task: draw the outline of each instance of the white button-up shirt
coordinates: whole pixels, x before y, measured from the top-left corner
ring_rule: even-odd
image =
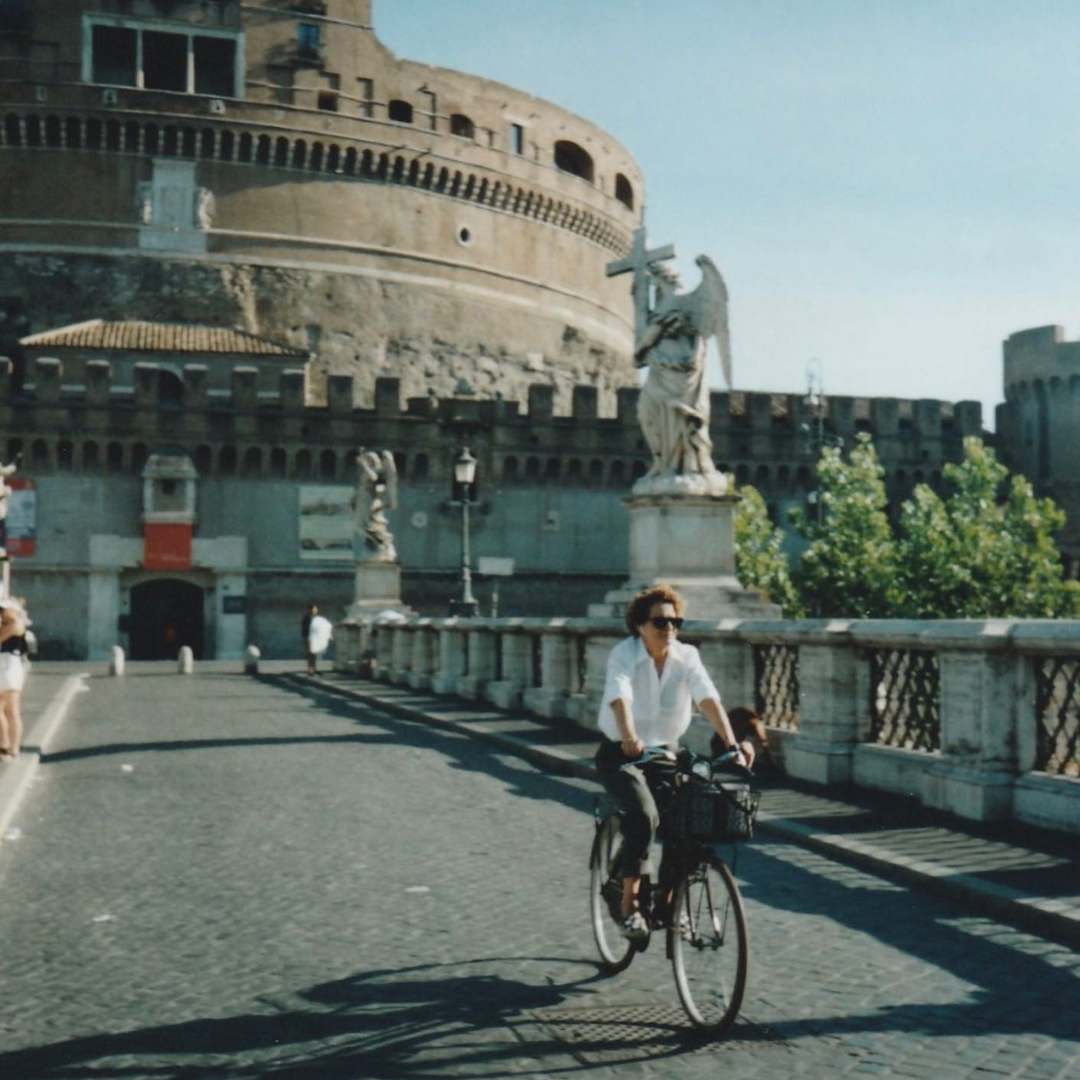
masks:
[[[611,703],[619,697],[625,702],[632,717],[637,735],[645,745],[674,744],[690,725],[692,704],[710,698],[720,702],[720,697],[702,662],[697,647],[675,640],[669,647],[662,674],[658,675],[653,661],[640,638],[630,636],[614,647],[608,661],[604,694],[597,724],[603,734],[615,741],[621,740]]]

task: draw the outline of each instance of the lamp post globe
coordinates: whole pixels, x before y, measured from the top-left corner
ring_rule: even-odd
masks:
[[[469,514],[471,487],[475,479],[477,460],[465,446],[456,456],[453,463],[454,475],[462,510],[462,552],[460,597],[451,601],[449,614],[452,616],[471,617],[478,615],[479,605],[472,593],[470,558],[470,533]]]

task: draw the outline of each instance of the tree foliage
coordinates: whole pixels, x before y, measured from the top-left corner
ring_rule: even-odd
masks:
[[[963,462],[946,466],[943,473],[952,493],[944,500],[925,485],[919,485],[902,510],[900,522],[898,613],[922,618],[1073,617],[1080,615],[1080,585],[1067,579],[1053,539],[1065,523],[1064,513],[1049,499],[1035,497],[1031,484],[1023,476],[1011,475],[980,438],[965,439]]]
[[[754,487],[747,485],[737,489],[742,500],[737,504],[734,516],[735,565],[737,579],[747,588],[760,590],[768,600],[779,605],[786,617],[800,617],[804,612],[793,584],[787,555],[784,550],[784,533],[770,522],[764,498]]]
[[[849,455],[836,448],[825,448],[817,467],[818,489],[814,513],[793,512],[793,525],[806,546],[793,572],[789,567],[784,534],[770,523],[763,498],[754,488],[744,486],[735,521],[737,575],[747,587],[759,588],[782,607],[786,616],[810,615],[851,618],[989,618],[1080,617],[1080,584],[1067,580],[1054,539],[1065,523],[1064,513],[1049,499],[1036,497],[1030,483],[1023,476],[1011,475],[980,438],[965,439],[963,460],[942,470],[949,493],[945,498],[923,483],[902,506],[895,531],[889,521],[883,471],[869,436],[860,433]]]
[[[811,615],[854,618],[892,617],[896,612],[897,547],[886,511],[887,502],[883,471],[869,436],[861,433],[847,458],[839,448],[826,447],[817,466],[818,487],[816,515],[799,514],[795,520],[796,531],[808,542],[793,579],[802,602]]]

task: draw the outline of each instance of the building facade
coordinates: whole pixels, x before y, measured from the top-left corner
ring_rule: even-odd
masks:
[[[377,376],[396,376],[409,394],[452,392],[463,380],[484,396],[522,394],[531,383],[548,382],[567,400],[572,386],[588,381],[607,395],[631,381],[632,308],[624,280],[605,278],[604,264],[627,252],[643,199],[642,172],[624,148],[595,125],[532,95],[477,77],[397,59],[374,35],[370,0],[11,0],[0,7],[0,312],[32,333],[95,319],[140,319],[235,327],[315,353],[313,387],[323,387],[328,374],[351,375],[358,404],[371,404]]]

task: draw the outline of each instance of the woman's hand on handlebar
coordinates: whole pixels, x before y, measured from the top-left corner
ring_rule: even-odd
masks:
[[[641,739],[635,734],[622,739],[620,744],[623,754],[626,758],[639,758],[644,752],[645,746]]]

